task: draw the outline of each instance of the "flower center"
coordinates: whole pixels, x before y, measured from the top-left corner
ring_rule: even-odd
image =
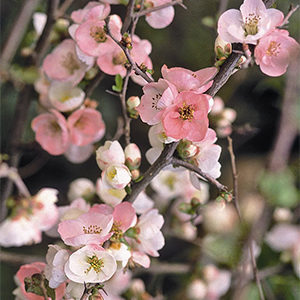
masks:
[[[83,230],[84,234],[100,234],[102,230],[98,225],[90,225],[87,227],[83,226]]]
[[[101,43],[105,42],[107,38],[106,35],[105,30],[101,27],[98,26],[94,26],[90,28],[90,35],[97,43]]]
[[[167,178],[165,178],[164,182],[168,187],[169,189],[173,191],[175,189],[176,177],[172,175],[168,176]]]
[[[61,131],[61,127],[59,125],[56,121],[52,121],[50,124],[51,130],[52,131],[50,132],[57,133]]]
[[[276,41],[271,41],[267,50],[266,53],[269,56],[276,56],[278,55],[280,51],[279,52],[280,48],[280,43],[274,42]]]
[[[73,75],[76,70],[80,69],[80,67],[76,59],[73,54],[69,52],[66,56],[64,56],[62,61],[61,64],[63,67],[67,69],[71,76],[72,75]]]
[[[153,97],[152,98],[152,108],[157,109],[155,110],[159,110],[161,109],[157,107],[157,104],[160,99],[161,99],[162,95],[163,94],[159,93],[157,94]]]
[[[116,65],[124,65],[126,63],[127,59],[123,51],[120,52],[116,55],[113,57],[113,64]]]
[[[90,257],[87,257],[87,263],[91,264],[90,265],[85,272],[86,273],[88,273],[92,268],[97,273],[99,273],[104,266],[104,263],[102,259],[97,259],[99,258],[95,255],[94,255]]]
[[[193,118],[193,116],[195,109],[193,105],[188,105],[185,103],[183,103],[182,107],[179,108],[178,111],[181,119],[186,120],[192,120]]]
[[[123,233],[121,229],[120,228],[121,224],[120,224],[117,222],[115,222],[112,227],[111,231],[114,233],[111,239],[114,241],[118,241],[123,237]]]
[[[252,35],[254,35],[258,33],[258,24],[261,18],[260,16],[257,16],[253,13],[252,13],[247,16],[249,17],[246,17],[244,25],[245,36]]]

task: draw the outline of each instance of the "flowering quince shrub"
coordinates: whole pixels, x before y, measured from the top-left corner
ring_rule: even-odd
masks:
[[[6,177],[14,182],[19,192],[18,196],[7,198],[8,216],[0,225],[0,245],[4,247],[18,247],[42,242],[42,231],[53,240],[43,261],[22,265],[16,273],[15,280],[17,287],[13,292],[17,299],[106,299],[110,300],[131,299],[167,299],[162,295],[150,296],[143,280],[137,278],[140,270],[146,269],[150,272],[189,273],[178,296],[187,299],[218,300],[231,291],[236,299],[248,299],[243,293],[236,295],[232,284],[237,280],[235,273],[245,277],[247,283],[255,277],[260,300],[264,297],[255,260],[264,249],[250,239],[249,245],[241,247],[244,231],[238,228],[254,216],[241,214],[237,200],[237,177],[231,135],[238,112],[225,106],[224,101],[215,94],[232,73],[256,63],[264,74],[271,76],[282,76],[299,53],[300,47],[285,28],[293,11],[286,17],[279,9],[267,7],[262,0],[244,0],[239,9],[230,9],[221,14],[217,23],[218,36],[215,43],[216,65],[194,71],[181,67],[169,67],[163,63],[160,78],[153,80],[152,47],[151,42],[134,33],[139,19],[145,17],[146,23],[156,30],[169,26],[175,17],[175,4],[185,5],[181,1],[163,0],[104,0],[87,2],[85,6],[70,10],[69,16],[64,14],[69,1],[65,1],[59,11],[51,0],[47,15],[36,12],[33,17],[36,38],[31,49],[38,49],[45,39],[51,46],[42,58],[34,85],[35,90],[38,94],[38,114],[31,120],[31,128],[40,147],[52,156],[64,155],[71,163],[80,164],[95,154],[94,166],[98,166],[98,176],[96,180],[80,177],[71,182],[67,195],[69,203],[57,206],[59,190],[44,187],[31,196],[16,169],[9,166],[0,159],[0,177]],[[289,208],[280,208],[274,211],[275,222],[264,238],[271,251],[281,252],[282,261],[292,263],[296,276],[300,277],[300,228],[291,221]],[[90,99],[93,89],[106,77],[114,76],[114,84],[108,92],[121,99],[123,122],[113,138],[106,138],[110,135],[102,118],[103,106],[98,107],[97,99]],[[201,248],[201,256],[183,258],[187,265],[179,266],[179,271],[160,265],[157,260],[166,242],[173,237]],[[130,140],[130,120],[139,118],[150,127],[148,133],[150,148],[145,151],[145,156],[151,166],[146,172],[140,172],[142,161],[142,148]],[[233,192],[217,180],[221,175],[221,147],[216,141],[228,137],[234,181]],[[142,96],[127,95],[129,80],[139,85]],[[117,5],[126,10],[123,20],[110,5]],[[240,55],[230,68],[226,65],[234,55]],[[216,186],[219,192],[217,196],[210,192],[209,185]],[[243,258],[243,265],[234,259],[234,255]],[[238,249],[228,247],[231,242],[239,245]],[[64,15],[55,23],[54,17]],[[52,41],[50,33],[58,35]]]

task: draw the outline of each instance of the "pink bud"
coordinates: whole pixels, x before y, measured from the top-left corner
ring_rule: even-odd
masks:
[[[141,153],[137,145],[133,143],[127,145],[124,151],[125,155],[125,162],[129,169],[136,169],[140,166],[141,160]]]

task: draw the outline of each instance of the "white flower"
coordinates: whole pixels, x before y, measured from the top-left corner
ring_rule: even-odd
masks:
[[[103,177],[113,188],[118,189],[122,189],[124,188],[130,183],[131,179],[131,174],[129,170],[125,165],[119,164],[112,164],[114,165],[110,165],[105,169]]]
[[[194,279],[188,286],[187,291],[187,295],[189,299],[199,300],[201,299],[205,299],[206,294],[207,292],[207,288],[205,284],[202,280],[198,279]]]
[[[86,178],[79,178],[75,180],[70,184],[68,193],[68,197],[71,202],[76,199],[81,198],[92,195],[95,193],[95,187],[94,183],[90,180]]]
[[[66,295],[67,299],[72,299],[77,300],[81,299],[81,298],[83,294],[85,289],[84,284],[71,281],[70,281],[67,286],[66,289]]]
[[[106,141],[104,145],[104,146],[99,147],[96,152],[96,157],[97,163],[100,169],[103,170],[110,164],[124,164],[125,162],[125,157],[124,152],[121,146],[118,141]]]
[[[108,252],[112,254],[117,262],[120,266],[122,268],[123,268],[127,265],[128,261],[131,256],[131,253],[128,248],[124,243],[112,243],[108,249],[107,250]]]
[[[46,257],[47,264],[45,268],[45,275],[46,277],[49,281],[49,286],[54,289],[58,287],[59,285],[67,280],[67,278],[65,274],[64,269],[65,264],[69,257],[69,253],[66,249],[62,249],[62,248],[56,245],[49,245],[48,247],[48,251]]]
[[[47,15],[45,13],[37,12],[33,14],[33,22],[34,28],[38,36],[40,36],[45,26],[47,19]]]
[[[69,82],[64,82],[54,81],[51,85],[49,89],[49,98],[51,103],[54,107],[60,111],[65,112],[71,111],[79,107],[83,102],[85,97],[85,93],[81,89],[77,87],[73,87],[71,83]]]
[[[154,206],[154,203],[150,197],[148,197],[144,191],[142,191],[135,200],[132,204],[135,209],[136,213],[138,214],[142,214],[149,210],[150,209]]]
[[[65,266],[65,272],[67,277],[71,280],[75,282],[82,283],[100,283],[110,279],[113,275],[117,268],[117,264],[115,258],[109,253],[102,248],[95,245],[88,245],[81,248],[75,252],[70,256],[68,261]]]

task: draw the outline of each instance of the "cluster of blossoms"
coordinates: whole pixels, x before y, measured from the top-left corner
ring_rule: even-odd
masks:
[[[279,76],[285,73],[289,64],[299,52],[300,46],[294,39],[290,37],[288,31],[279,28],[285,24],[284,16],[282,12],[273,8],[267,9],[262,0],[245,0],[239,10],[233,9],[228,10],[221,15],[218,22],[218,32],[221,39],[226,43],[241,43],[244,45],[254,45],[254,56],[256,64],[259,65],[262,72],[270,76]],[[251,52],[247,54],[251,57]]]

